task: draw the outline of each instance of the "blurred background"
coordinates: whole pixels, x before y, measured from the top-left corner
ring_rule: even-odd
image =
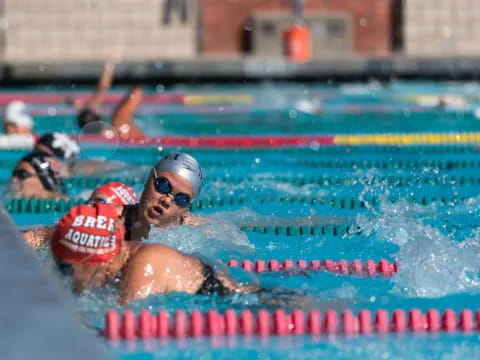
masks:
[[[1,71],[3,80],[74,77],[97,78],[99,69],[91,64],[102,62],[112,51],[122,52],[122,60],[132,65],[119,70],[119,77],[129,78],[148,77],[156,74],[181,75],[224,76],[264,75],[264,66],[257,69],[252,61],[275,60],[267,65],[270,73],[287,74],[289,69],[278,63],[283,58],[299,62],[322,63],[334,73],[336,60],[354,62],[344,65],[343,71],[358,72],[387,71],[400,73],[408,68],[411,73],[422,76],[422,60],[461,56],[477,56],[480,52],[480,44],[475,40],[480,31],[480,7],[476,6],[476,0],[38,0],[0,0],[0,60],[3,64]],[[306,27],[307,34],[288,34],[288,30],[295,26]],[[476,65],[468,63],[461,66],[455,63],[446,76],[456,70],[461,71]],[[323,75],[321,66],[309,68],[308,76]],[[382,68],[378,63],[364,64],[365,59],[386,60]],[[84,68],[69,65],[84,63]],[[192,69],[187,66],[192,62],[197,62]],[[426,66],[427,72],[433,71],[432,66]],[[203,68],[198,68],[198,61],[203,63]],[[407,59],[418,61],[412,65]]]

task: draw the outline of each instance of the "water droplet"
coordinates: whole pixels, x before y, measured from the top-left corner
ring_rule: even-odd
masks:
[[[310,144],[310,149],[315,150],[313,151],[318,151],[320,148],[320,143],[317,141],[312,141]]]

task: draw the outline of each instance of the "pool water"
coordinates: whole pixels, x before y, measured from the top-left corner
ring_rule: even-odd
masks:
[[[391,277],[364,277],[318,272],[271,272],[253,274],[240,269],[231,269],[232,275],[242,281],[257,282],[265,288],[296,291],[297,295],[280,296],[282,307],[288,311],[294,309],[377,310],[413,309],[475,309],[479,300],[480,199],[479,148],[475,143],[462,145],[388,146],[343,146],[267,149],[220,149],[125,147],[82,144],[82,157],[97,157],[125,162],[125,168],[104,174],[95,174],[95,178],[112,177],[131,182],[139,195],[150,168],[163,154],[173,150],[187,151],[198,158],[206,175],[204,187],[192,211],[208,218],[200,227],[183,226],[175,229],[154,229],[148,241],[165,243],[180,250],[214,260],[245,259],[366,260],[398,262],[398,273]],[[435,132],[467,132],[480,130],[477,112],[479,85],[474,83],[394,83],[384,85],[379,83],[318,86],[265,84],[256,86],[197,88],[179,86],[162,92],[208,93],[213,90],[224,93],[247,93],[255,95],[251,104],[167,105],[147,104],[139,110],[138,123],[152,135],[309,134]],[[480,353],[478,333],[407,334],[352,336],[227,337],[160,341],[161,340],[109,343],[101,339],[117,359],[200,358],[307,359],[329,357],[347,360],[369,355],[372,359],[452,359],[477,358]],[[179,293],[153,296],[128,305],[137,312],[145,308],[156,311],[227,309],[276,309],[279,295],[274,291],[271,295],[193,296]],[[75,299],[84,322],[92,328],[103,328],[103,315],[110,308],[119,309],[113,288],[108,286],[95,293],[87,293]],[[77,131],[71,109],[53,104],[32,104],[32,109],[38,113],[35,127],[37,132],[68,129],[72,134]],[[459,108],[438,109],[419,104],[418,98],[446,93],[464,96],[468,104]],[[33,215],[17,211],[11,214],[19,226],[54,223],[63,213],[44,212]],[[0,182],[5,183],[15,162],[24,151],[1,151]],[[356,231],[308,235],[274,230],[286,228],[350,228]],[[73,197],[86,197],[93,188],[85,181],[77,181],[66,190]],[[39,255],[54,278],[50,257],[43,251]],[[364,200],[364,206],[348,205]],[[321,98],[322,109],[315,108]],[[255,232],[255,228],[273,231]]]

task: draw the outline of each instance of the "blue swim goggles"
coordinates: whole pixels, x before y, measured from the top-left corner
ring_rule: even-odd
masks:
[[[192,199],[190,195],[183,193],[179,193],[173,194],[172,190],[172,186],[170,182],[167,178],[163,177],[157,177],[156,171],[157,170],[153,169],[153,180],[154,186],[156,191],[162,194],[168,194],[173,196],[175,204],[180,208],[184,208],[188,207]]]

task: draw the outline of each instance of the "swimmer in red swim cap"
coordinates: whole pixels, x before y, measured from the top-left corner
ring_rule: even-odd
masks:
[[[82,205],[72,208],[57,224],[51,238],[51,251],[59,269],[63,274],[72,276],[74,288],[78,293],[86,289],[96,289],[117,278],[120,284],[119,303],[122,304],[154,294],[174,292],[185,292],[191,294],[208,294],[217,293],[221,295],[255,292],[260,288],[255,285],[239,285],[223,271],[219,270],[197,258],[186,254],[164,245],[124,241],[125,228],[114,206],[99,203],[91,205]]]
[[[136,195],[132,188],[122,183],[118,182],[112,182],[105,184],[98,187],[93,191],[90,197],[87,201],[87,203],[102,203],[121,206],[126,205],[133,205],[138,203]]]

